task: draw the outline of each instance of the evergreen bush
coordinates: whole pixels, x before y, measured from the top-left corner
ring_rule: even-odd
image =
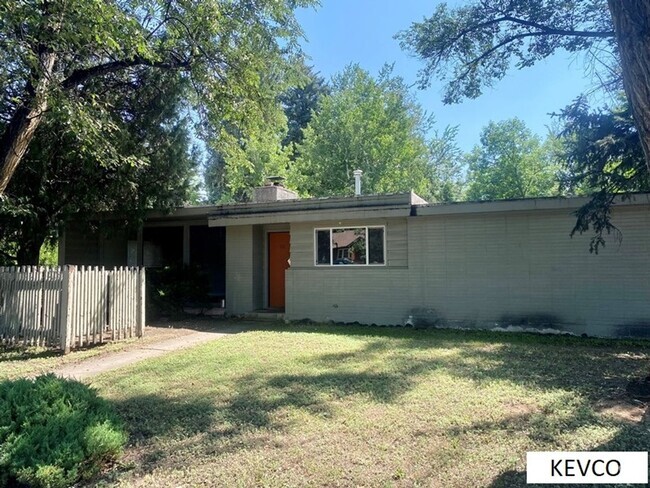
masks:
[[[9,486],[19,483],[35,487],[56,488],[69,486],[80,480],[87,479],[96,474],[104,464],[119,455],[127,440],[123,425],[107,401],[98,396],[95,390],[79,382],[60,378],[50,374],[38,377],[32,380],[24,379],[0,382],[0,486]]]

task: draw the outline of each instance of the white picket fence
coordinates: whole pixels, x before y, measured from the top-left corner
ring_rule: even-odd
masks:
[[[145,268],[121,268],[107,269],[96,267],[73,266],[51,267],[24,266],[20,267],[0,267],[0,344],[10,345],[59,346],[66,354],[72,349],[88,345],[134,337],[143,337],[145,321]]]

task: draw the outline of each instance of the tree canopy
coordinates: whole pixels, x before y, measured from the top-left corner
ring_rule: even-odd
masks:
[[[113,108],[111,112],[102,112],[97,116],[110,115],[97,121],[115,128],[106,134],[105,147],[89,150],[77,131],[71,131],[56,113],[44,120],[37,130],[30,149],[7,189],[7,195],[15,205],[0,206],[0,223],[3,230],[0,240],[1,260],[6,263],[37,264],[41,247],[44,241],[58,238],[58,232],[66,220],[71,218],[92,225],[110,213],[120,226],[138,225],[147,208],[167,209],[196,199],[195,157],[190,139],[188,116],[183,113],[184,80],[176,73],[160,73],[144,71],[128,78],[129,89],[122,91],[114,89],[103,95]],[[118,82],[97,79],[86,88],[93,96],[104,92],[105,85]],[[96,155],[100,150],[104,151],[104,166],[97,166]]]
[[[312,0],[206,0],[189,2],[177,0],[92,1],[80,0],[47,0],[31,1],[0,0],[0,118],[3,128],[0,144],[0,196],[4,192],[12,176],[30,145],[38,126],[55,109],[90,150],[100,145],[110,127],[94,123],[97,113],[112,110],[101,95],[91,98],[83,95],[87,86],[95,80],[121,73],[128,75],[138,70],[158,70],[179,72],[190,81],[188,97],[205,123],[209,125],[216,144],[232,147],[264,118],[269,107],[275,107],[277,94],[284,87],[294,65],[293,58],[300,53],[296,40],[302,34],[293,14],[294,7],[310,5]],[[95,156],[99,164],[105,164],[101,151]]]
[[[650,29],[650,3],[645,0],[475,0],[451,9],[446,3],[439,4],[433,15],[421,22],[413,23],[411,27],[398,35],[403,47],[411,51],[426,63],[420,74],[420,86],[427,88],[434,75],[447,82],[444,97],[445,103],[454,103],[466,98],[477,98],[485,88],[502,78],[513,66],[524,69],[562,49],[571,53],[583,52],[590,56],[590,66],[596,70],[604,85],[616,90],[622,81],[630,103],[645,155],[646,165],[650,169],[650,89],[647,82],[650,77],[650,38],[647,34]]]
[[[550,196],[558,194],[557,166],[549,147],[542,142],[538,136],[533,135],[521,120],[515,118],[499,122],[490,122],[481,132],[480,143],[466,157],[468,165],[467,196],[468,200],[486,200]]]
[[[417,102],[402,79],[393,75],[390,65],[384,68],[376,79],[357,65],[350,65],[331,81],[331,94],[322,98],[320,108],[304,131],[304,142],[297,148],[299,155],[289,175],[289,183],[303,193],[316,196],[349,194],[353,192],[353,170],[363,170],[363,193],[389,193],[413,190],[422,196],[435,198],[433,176],[437,161],[432,159],[435,154],[448,155],[449,151],[434,151],[432,145],[435,141],[427,136],[433,122]],[[453,132],[444,132],[447,138],[453,137]]]
[[[303,140],[304,136],[303,131],[308,125],[311,120],[313,115],[318,109],[319,104],[322,97],[328,95],[330,91],[328,86],[324,79],[318,74],[313,72],[313,68],[305,67],[306,74],[305,79],[302,83],[288,88],[285,92],[280,95],[280,101],[283,107],[287,120],[288,129],[287,134],[281,143],[285,147],[300,144]],[[295,161],[295,154],[291,150],[291,159]]]

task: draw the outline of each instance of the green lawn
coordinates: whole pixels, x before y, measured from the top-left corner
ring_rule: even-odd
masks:
[[[650,343],[436,330],[425,331],[363,327],[279,325],[273,328],[239,334],[104,375],[93,380],[101,395],[113,402],[126,421],[131,435],[130,446],[121,464],[105,475],[99,484],[133,486],[431,486],[452,487],[525,485],[525,453],[531,450],[647,450],[650,446],[650,429],[638,421],[641,409],[625,401],[626,380],[649,373]]]

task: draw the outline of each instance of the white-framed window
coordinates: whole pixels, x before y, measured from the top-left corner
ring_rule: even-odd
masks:
[[[356,226],[350,227],[316,228],[314,232],[314,238],[315,266],[323,266],[347,265],[352,266],[382,266],[386,264],[385,251],[385,226]]]

